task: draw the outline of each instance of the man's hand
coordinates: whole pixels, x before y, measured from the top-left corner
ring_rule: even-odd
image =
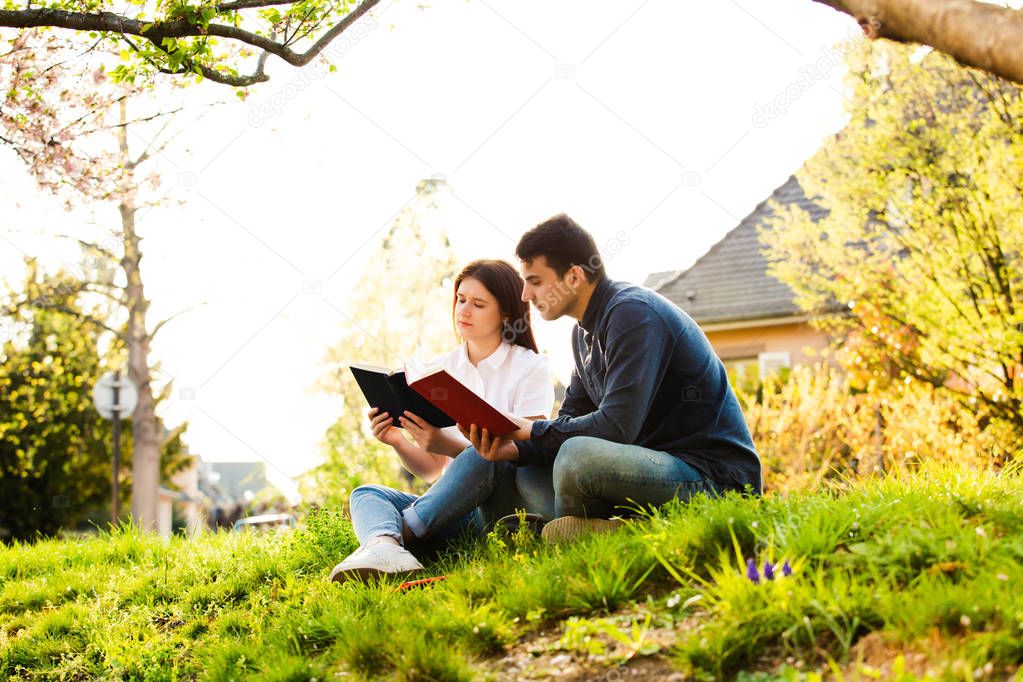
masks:
[[[510,440],[506,438],[491,438],[487,429],[481,429],[473,423],[467,430],[463,425],[458,424],[459,430],[472,444],[481,457],[490,461],[513,461],[518,459],[519,455],[517,446]]]
[[[510,440],[530,440],[532,431],[533,420],[509,414],[503,415],[518,426],[519,429],[505,437]]]

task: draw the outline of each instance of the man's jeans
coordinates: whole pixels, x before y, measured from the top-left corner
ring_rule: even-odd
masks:
[[[624,445],[590,437],[575,437],[563,442],[552,469],[540,466],[516,467],[510,462],[488,462],[471,446],[458,455],[434,485],[422,497],[376,485],[359,486],[351,495],[350,504],[353,526],[361,545],[380,535],[388,535],[400,540],[404,521],[417,538],[444,541],[464,532],[481,535],[498,518],[522,509],[549,519],[568,515],[605,518],[618,514],[628,515],[630,508],[656,506],[675,498],[685,501],[698,492],[716,496],[721,491],[715,483],[674,455],[633,445]]]
[[[571,516],[605,518],[615,515],[627,516],[633,508],[658,506],[674,498],[687,501],[698,492],[713,496],[722,492],[717,484],[675,455],[634,445],[626,445],[591,437],[574,437],[564,441],[557,454],[553,469],[556,517]]]
[[[522,509],[550,520],[554,513],[554,497],[551,468],[542,466],[516,467],[511,462],[490,462],[483,458],[470,446],[453,459],[443,474],[424,495],[419,496],[376,485],[358,486],[350,496],[350,509],[354,529],[361,545],[380,535],[392,536],[401,541],[403,521],[419,539],[428,539],[442,543],[462,533],[481,535],[498,519]]]

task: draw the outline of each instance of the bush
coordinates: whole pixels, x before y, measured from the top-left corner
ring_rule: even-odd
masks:
[[[840,482],[890,471],[915,470],[923,460],[984,468],[1004,463],[1001,445],[1014,439],[1002,432],[1007,426],[988,421],[932,386],[907,379],[882,391],[858,392],[845,373],[823,361],[814,365],[796,367],[784,377],[769,377],[755,392],[737,391],[763,464],[765,489],[782,492],[815,489],[825,480]]]

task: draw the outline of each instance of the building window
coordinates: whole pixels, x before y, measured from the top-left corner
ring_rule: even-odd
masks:
[[[749,393],[757,390],[763,380],[768,377],[779,373],[784,369],[791,367],[791,361],[789,352],[763,352],[753,356],[729,358],[723,361],[727,374],[729,382],[734,389]]]
[[[757,356],[741,358],[734,358],[723,361],[729,382],[734,389],[748,392],[755,391],[760,382],[760,364]]]
[[[759,354],[758,359],[760,377],[763,378],[776,373],[782,369],[791,367],[789,352],[765,352]]]

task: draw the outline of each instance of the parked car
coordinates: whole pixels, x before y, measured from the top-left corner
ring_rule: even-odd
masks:
[[[232,531],[255,530],[263,531],[274,530],[283,531],[295,528],[297,520],[293,514],[285,513],[277,513],[273,514],[264,514],[242,518],[236,521],[232,527]]]

